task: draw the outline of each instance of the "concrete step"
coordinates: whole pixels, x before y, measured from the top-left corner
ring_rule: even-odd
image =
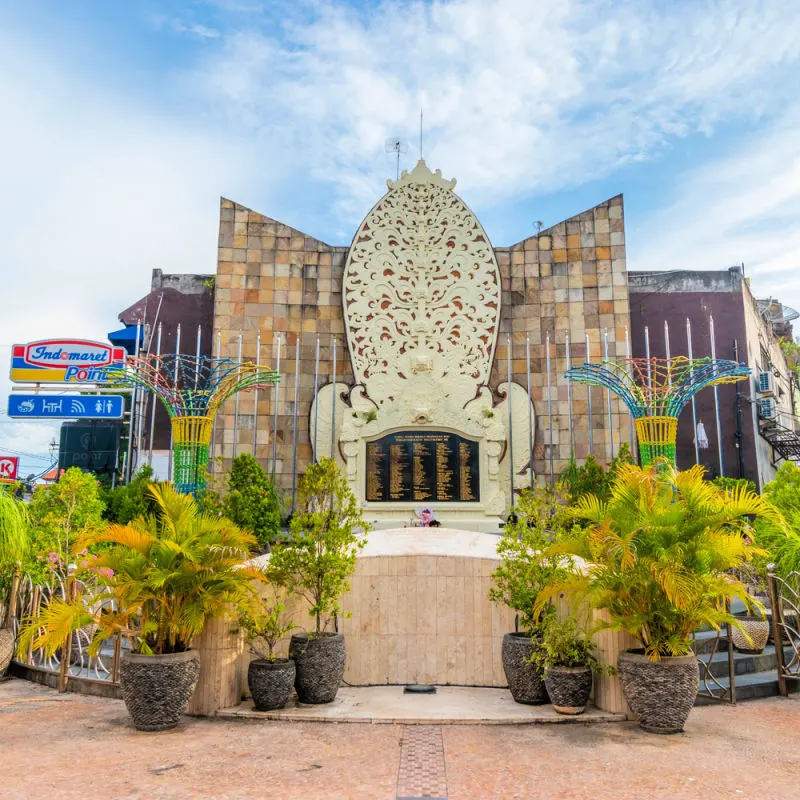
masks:
[[[734,667],[736,676],[769,671],[777,668],[777,660],[774,646],[768,645],[761,654],[746,654],[734,650]],[[728,667],[727,643],[725,643],[722,652],[718,652],[711,658],[710,667],[710,673],[716,677],[728,677]],[[790,662],[794,652],[790,646],[784,646],[784,663]],[[701,654],[699,657],[702,662],[709,663],[709,654]]]
[[[745,674],[740,676],[736,675],[736,703],[766,697],[779,695],[778,686],[777,671],[773,670]],[[790,679],[787,683],[790,694],[800,692],[800,681]],[[719,702],[698,695],[695,705],[707,705]],[[722,688],[728,689],[729,684],[728,679],[720,677],[718,681]]]

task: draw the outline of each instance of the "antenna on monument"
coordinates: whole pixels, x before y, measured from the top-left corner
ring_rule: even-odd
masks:
[[[542,221],[538,220],[533,223],[533,224],[536,229],[537,233],[537,235],[540,233],[543,228],[544,224]]]
[[[385,151],[388,153],[396,154],[397,174],[397,179],[399,179],[400,167],[400,155],[407,152],[407,146],[399,137],[391,137],[386,139],[385,144]]]

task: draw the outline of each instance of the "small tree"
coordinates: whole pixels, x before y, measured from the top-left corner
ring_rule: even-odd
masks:
[[[768,552],[767,558],[758,559],[757,564],[763,572],[767,562],[773,562],[779,575],[785,578],[794,572],[800,572],[800,467],[791,462],[785,462],[777,471],[775,479],[767,484],[764,488],[763,496],[783,514],[787,524],[785,528],[771,523],[769,520],[756,520],[756,539],[758,544]]]
[[[290,592],[296,592],[308,601],[317,634],[325,630],[332,619],[341,614],[340,599],[350,588],[348,577],[354,572],[358,552],[366,543],[366,538],[358,534],[370,529],[363,519],[361,509],[345,478],[331,458],[324,458],[319,462],[311,465],[299,483],[297,509],[291,521],[289,542],[275,544],[270,555],[270,578]]]
[[[23,560],[27,553],[29,544],[28,532],[29,520],[25,504],[14,498],[12,491],[5,488],[0,488],[0,605],[3,605],[10,585],[12,575],[15,565]],[[0,612],[0,628],[4,623],[2,611]]]
[[[535,611],[537,600],[547,585],[566,579],[568,561],[561,556],[546,555],[553,540],[558,538],[562,525],[563,492],[557,489],[536,487],[522,492],[515,510],[517,519],[506,524],[497,546],[497,552],[501,562],[492,575],[493,586],[489,593],[489,600],[503,604],[517,612],[520,629],[531,635],[539,635],[546,619],[555,612],[555,607],[549,604],[539,613]]]
[[[275,651],[277,644],[283,639],[297,626],[286,616],[285,602],[273,588],[270,595],[258,611],[251,614],[243,614],[240,619],[240,624],[245,634],[250,649],[257,657],[274,663],[277,657]]]
[[[108,521],[124,525],[141,516],[145,516],[155,513],[156,507],[149,493],[149,488],[152,482],[153,471],[150,466],[144,465],[128,483],[105,491],[103,498],[106,506],[103,517]]]
[[[606,471],[599,461],[590,454],[586,459],[584,465],[578,467],[573,456],[564,472],[560,476],[559,481],[568,493],[570,503],[575,503],[584,495],[590,494],[600,497],[604,500],[609,499],[611,487],[616,479],[618,471],[623,464],[630,464],[634,463],[628,444],[623,441],[617,454],[610,463]]]
[[[270,546],[278,539],[280,532],[280,503],[273,485],[263,468],[252,455],[244,453],[233,459],[228,485],[228,492],[222,503],[222,513],[240,527],[252,533],[262,548]]]
[[[47,569],[46,563],[65,571],[70,559],[70,549],[79,536],[95,534],[106,526],[102,518],[105,506],[100,497],[100,492],[96,477],[90,473],[85,473],[77,467],[72,467],[65,472],[57,483],[47,486],[38,486],[29,505],[31,525],[31,551],[25,566],[34,579],[43,579]]]

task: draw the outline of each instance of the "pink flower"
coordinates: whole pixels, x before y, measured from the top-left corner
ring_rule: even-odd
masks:
[[[80,567],[84,569],[86,569],[88,566],[89,561],[83,560],[81,561],[80,562]]]
[[[98,575],[105,578],[109,578],[109,579],[113,577],[114,573],[113,569],[106,567],[102,567],[98,569]]]
[[[88,549],[85,548],[81,551],[80,551],[79,555],[83,555],[84,556],[88,554]]]
[[[60,559],[57,553],[53,551],[48,554],[48,563],[53,564],[60,563]]]

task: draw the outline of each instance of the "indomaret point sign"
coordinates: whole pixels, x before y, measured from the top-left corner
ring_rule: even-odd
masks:
[[[73,339],[54,339],[38,341],[26,344],[13,345],[10,375],[12,381],[19,382],[48,383],[96,383],[105,381],[107,368],[123,362],[125,358],[125,349],[115,348],[106,343]]]

